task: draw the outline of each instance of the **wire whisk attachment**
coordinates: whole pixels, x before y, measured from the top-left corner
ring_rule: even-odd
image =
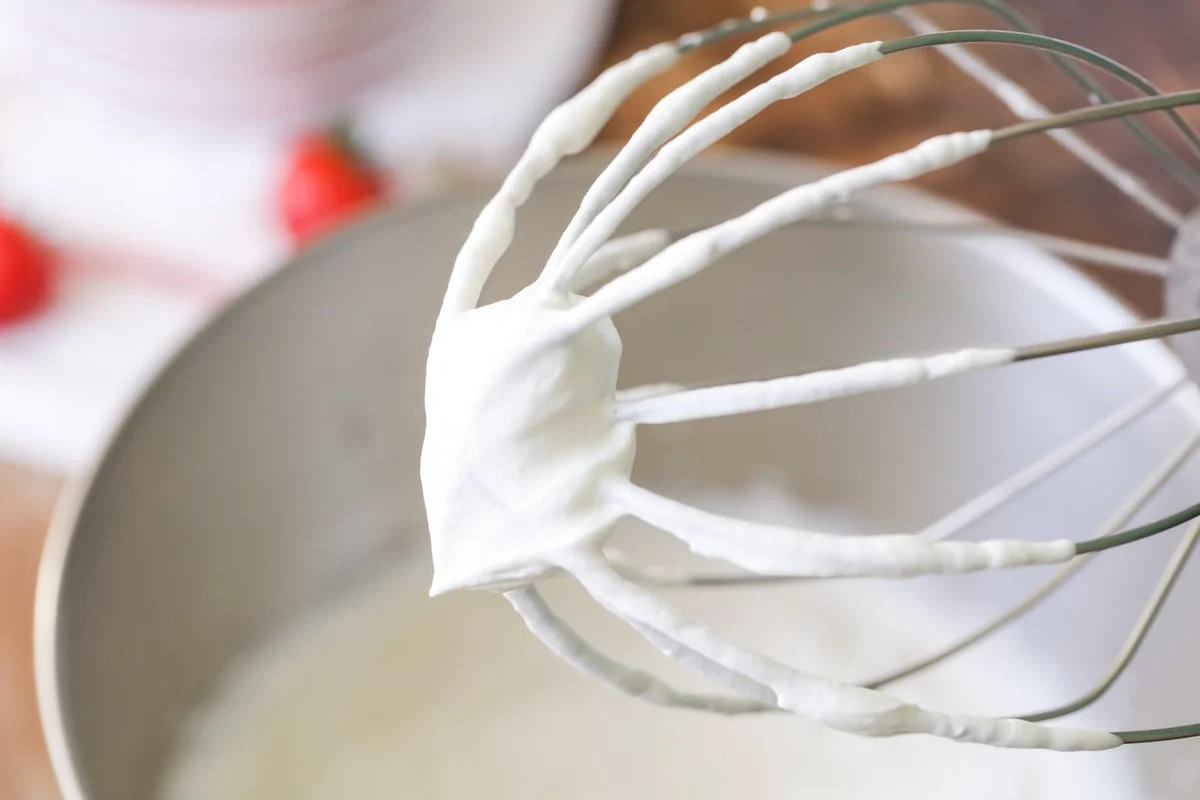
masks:
[[[1185,217],[1089,144],[1074,129],[1100,120],[1120,119],[1183,186],[1200,192],[1200,175],[1136,118],[1151,111],[1165,111],[1196,157],[1200,141],[1174,109],[1200,102],[1200,91],[1164,94],[1126,66],[1078,45],[1039,34],[1002,2],[961,0],[994,13],[1016,30],[940,31],[914,10],[923,0],[834,4],[772,15],[761,12],[646,49],[607,70],[548,116],[493,199],[483,208],[454,265],[429,352],[426,394],[427,425],[421,468],[435,571],[432,594],[475,588],[503,593],[534,634],[565,661],[621,692],[652,703],[724,714],[795,713],[839,730],[875,736],[918,733],[1003,747],[1086,751],[1200,735],[1200,724],[1113,733],[1045,724],[1088,705],[1104,693],[1131,660],[1200,536],[1200,503],[1145,525],[1126,527],[1136,512],[1200,445],[1200,434],[1183,443],[1099,534],[1089,539],[958,541],[956,534],[1174,396],[1184,383],[1156,390],[922,531],[853,537],[747,521],[689,506],[631,481],[638,428],[814,403],[935,381],[952,375],[1200,331],[1200,316],[1153,322],[1131,329],[1024,347],[983,347],[864,363],[749,383],[693,388],[662,386],[617,390],[622,345],[613,316],[702,272],[736,250],[787,225],[871,223],[830,221],[822,216],[847,199],[882,184],[904,181],[962,162],[1011,140],[1046,132],[1163,223],[1179,228]],[[652,230],[614,239],[617,228],[639,204],[680,166],[776,102],[792,99],[843,74],[922,48],[937,48],[1003,100],[1021,120],[1005,127],[940,134],[894,155],[790,189],[725,222],[690,231]],[[709,586],[854,577],[908,577],[1003,569],[1035,564],[1061,564],[1061,572],[1021,603],[959,643],[859,686],[807,673],[728,641],[655,595],[655,585]],[[1004,718],[941,713],[900,700],[882,689],[960,652],[1026,613],[1100,553],[1186,524],[1188,530],[1112,671],[1096,688],[1062,707]],[[728,37],[767,30],[726,59],[664,96],[589,189],[535,281],[512,297],[479,307],[481,289],[514,235],[516,210],[563,157],[584,150],[631,92],[693,50]],[[602,654],[558,616],[537,591],[540,579],[569,573],[598,603],[670,657],[727,689],[729,694],[690,694]],[[1053,114],[964,47],[982,42],[1036,49],[1089,93],[1088,106]],[[711,101],[787,53],[795,41],[834,26],[883,12],[898,15],[914,35],[812,55],[696,121]],[[645,568],[606,547],[615,524],[627,516],[664,531],[700,555],[727,563],[734,574],[696,575]],[[1162,259],[1043,236],[1042,243],[1069,254],[1152,272],[1168,269]],[[1104,70],[1144,96],[1114,101],[1077,63]],[[805,24],[789,32],[775,29],[795,20]]]

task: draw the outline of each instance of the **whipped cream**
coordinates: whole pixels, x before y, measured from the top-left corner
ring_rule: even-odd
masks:
[[[613,234],[619,224],[650,192],[691,158],[725,136],[775,102],[796,97],[844,73],[883,58],[878,41],[849,46],[833,53],[816,53],[708,115],[669,142],[641,169],[641,164],[656,148],[698,115],[722,91],[775,58],[791,44],[786,36],[775,32],[741,48],[732,57],[666,96],[654,107],[638,130],[585,196],[579,212],[565,232],[559,248],[570,245],[560,262],[553,253],[545,279],[560,287],[563,275],[571,275],[590,254]],[[575,227],[583,227],[576,241],[573,236]]]
[[[962,161],[988,149],[993,133],[983,130],[936,136],[910,149],[783,193],[728,221],[667,244],[658,239],[627,243],[626,258],[598,254],[617,226],[649,191],[695,154],[769,105],[881,57],[879,42],[813,56],[727,105],[672,139],[635,175],[645,156],[691,120],[717,94],[786,51],[786,36],[768,34],[665,98],[589,192],[537,282],[512,297],[476,309],[483,284],[514,236],[516,210],[561,156],[585,148],[625,96],[676,58],[675,46],[652,48],[609,70],[547,118],[520,162],[479,216],[456,261],[429,351],[425,404],[427,421],[421,472],[435,571],[431,594],[466,589],[502,590],[533,633],[564,659],[622,692],[655,702],[736,715],[782,709],[842,731],[878,736],[917,733],[1011,748],[1100,751],[1123,743],[1113,734],[986,717],[938,713],[872,690],[805,673],[731,643],[624,578],[603,555],[605,543],[620,519],[633,516],[672,535],[696,552],[760,574],[814,577],[925,575],[1069,561],[1077,554],[1071,541],[932,541],[912,533],[872,537],[842,536],[737,520],[675,502],[631,483],[638,425],[753,412],[913,384],[1010,362],[1014,350],[978,349],[865,364],[808,375],[697,390],[658,387],[617,397],[621,342],[611,316],[703,270],[730,251],[873,186],[912,178]],[[534,583],[563,571],[572,575],[595,600],[668,656],[733,692],[735,697],[688,694],[618,663],[589,646],[541,600]],[[614,268],[628,269],[585,298],[569,290]]]
[[[405,563],[385,565],[378,574],[242,654],[186,720],[167,757],[157,800],[383,800],[422,798],[514,800],[679,797],[696,798],[828,796],[851,800],[961,800],[1048,800],[1065,797],[1118,800],[1147,796],[1133,747],[1074,759],[1048,753],[957,746],[931,737],[906,737],[883,742],[830,732],[789,713],[765,713],[736,717],[660,708],[677,695],[644,669],[615,672],[637,699],[616,698],[606,686],[563,665],[528,635],[506,605],[485,594],[453,593],[432,602],[423,597],[430,575],[420,551]],[[973,617],[911,584],[871,581],[818,583],[726,593],[691,593],[692,607],[715,625],[824,673],[860,677],[903,663],[939,646]],[[987,659],[957,661],[905,684],[905,695],[955,710],[1005,710],[1071,694],[1058,666],[1015,630],[991,642]],[[803,526],[817,522],[778,490],[724,492],[720,487],[672,488],[686,499],[713,503],[726,514],[768,515]],[[587,650],[658,668],[663,660],[618,625],[588,624]],[[601,623],[589,597],[564,581],[542,588],[541,604],[552,614],[585,623]],[[676,693],[699,699],[682,668],[669,674],[689,690]],[[626,533],[641,543],[654,532],[632,522]],[[568,657],[582,641],[577,635],[558,644]],[[789,609],[786,615],[760,613],[767,603]]]
[[[597,549],[624,512],[604,494],[606,484],[630,476],[634,455],[634,426],[612,417],[622,342],[611,320],[597,323],[560,346],[528,353],[527,342],[543,334],[563,312],[544,299],[522,294],[509,300],[442,319],[432,340],[426,383],[427,427],[421,462],[421,477],[432,538],[435,570],[433,594],[464,588],[512,589],[555,568],[559,556],[576,548]]]

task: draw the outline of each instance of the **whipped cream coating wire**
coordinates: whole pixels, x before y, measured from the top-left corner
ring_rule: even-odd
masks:
[[[1123,743],[1112,733],[931,711],[872,690],[801,672],[729,642],[628,580],[602,554],[617,521],[633,516],[664,530],[698,552],[752,572],[817,577],[926,575],[1070,561],[1076,554],[1072,541],[933,541],[913,533],[851,538],[736,520],[671,500],[631,483],[638,426],[765,410],[903,386],[1009,363],[1016,350],[978,349],[867,363],[836,370],[702,390],[667,387],[617,393],[622,343],[611,316],[704,270],[730,251],[876,185],[911,179],[967,159],[989,148],[993,132],[982,130],[936,136],[904,151],[785,192],[732,219],[670,242],[661,232],[610,242],[616,227],[643,198],[682,164],[775,101],[792,97],[882,57],[878,41],[812,56],[687,128],[713,98],[787,51],[787,36],[769,33],[663,98],[588,193],[537,281],[512,297],[476,308],[482,285],[514,236],[516,210],[560,159],[587,147],[626,95],[674,63],[678,50],[669,44],[649,48],[616,65],[550,114],[495,197],[481,212],[456,262],[430,347],[426,391],[427,428],[420,467],[436,573],[430,594],[469,589],[502,591],[533,632],[563,659],[622,692],[651,702],[728,714],[786,710],[843,731],[875,736],[916,733],[1010,748],[1101,751]],[[597,601],[666,654],[734,693],[730,696],[691,695],[600,654],[558,617],[536,591],[537,580],[567,572]],[[589,296],[575,292],[615,274]]]

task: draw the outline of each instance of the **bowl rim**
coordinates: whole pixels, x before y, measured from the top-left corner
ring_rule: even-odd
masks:
[[[59,668],[60,618],[63,578],[78,528],[105,468],[142,416],[144,409],[155,403],[164,383],[204,348],[209,340],[239,315],[252,312],[256,304],[277,286],[296,278],[298,272],[323,268],[329,257],[376,227],[400,224],[468,202],[485,202],[499,182],[458,187],[431,199],[404,206],[388,206],[364,216],[289,259],[250,286],[194,332],[157,369],[126,408],[90,465],[67,479],[58,499],[42,550],[35,588],[33,642],[36,701],[53,772],[64,800],[89,800],[75,755]],[[1099,329],[1136,323],[1143,316],[1079,268],[1033,245],[999,235],[960,238],[963,246],[1002,246],[1014,253],[1002,260],[1016,275]],[[679,176],[722,178],[767,186],[794,185],[840,166],[833,160],[731,147],[706,154],[680,168]],[[990,222],[985,215],[911,185],[889,185],[872,190],[868,196],[888,206],[954,214],[956,218]],[[1130,359],[1163,386],[1187,372],[1162,339],[1139,343],[1130,349]],[[617,150],[613,147],[599,147],[563,162],[545,181],[594,178]],[[1194,384],[1174,399],[1200,423],[1200,390]]]

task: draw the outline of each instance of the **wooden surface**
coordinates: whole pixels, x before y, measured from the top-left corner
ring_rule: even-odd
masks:
[[[900,55],[834,82],[799,100],[779,104],[722,143],[823,156],[851,163],[879,157],[937,132],[1002,124],[1010,118],[998,103],[930,52]],[[975,162],[932,176],[923,185],[1019,226],[1162,254],[1170,242],[1170,232],[1044,138],[1004,145]],[[37,557],[60,480],[0,465],[0,797],[4,800],[47,800],[54,797],[35,714],[30,655],[32,591]],[[1012,2],[1046,33],[1074,40],[1124,61],[1169,91],[1200,85],[1200,58],[1194,45],[1195,31],[1200,29],[1200,4],[1190,0],[1057,0],[1053,3],[1016,0]],[[750,10],[754,3],[725,0],[628,0],[619,14],[605,63],[624,56],[636,49]],[[1028,86],[1050,107],[1063,110],[1082,103],[1077,91],[1035,55],[1009,48],[990,46],[977,51]],[[637,94],[603,134],[609,140],[625,138],[660,93],[729,53],[731,46],[689,55],[678,68]],[[1088,135],[1182,209],[1190,209],[1185,197],[1117,126],[1108,124],[1088,131]],[[901,37],[907,31],[892,20],[872,20],[820,36],[796,54],[835,47],[855,41]],[[1097,275],[1150,314],[1158,311],[1157,282],[1102,272]],[[985,27],[993,23],[978,11],[949,11],[934,4],[926,12],[946,26]]]
[[[43,748],[34,699],[31,650],[33,589],[40,548],[60,480],[0,464],[0,797],[4,800],[50,800],[57,797]]]

